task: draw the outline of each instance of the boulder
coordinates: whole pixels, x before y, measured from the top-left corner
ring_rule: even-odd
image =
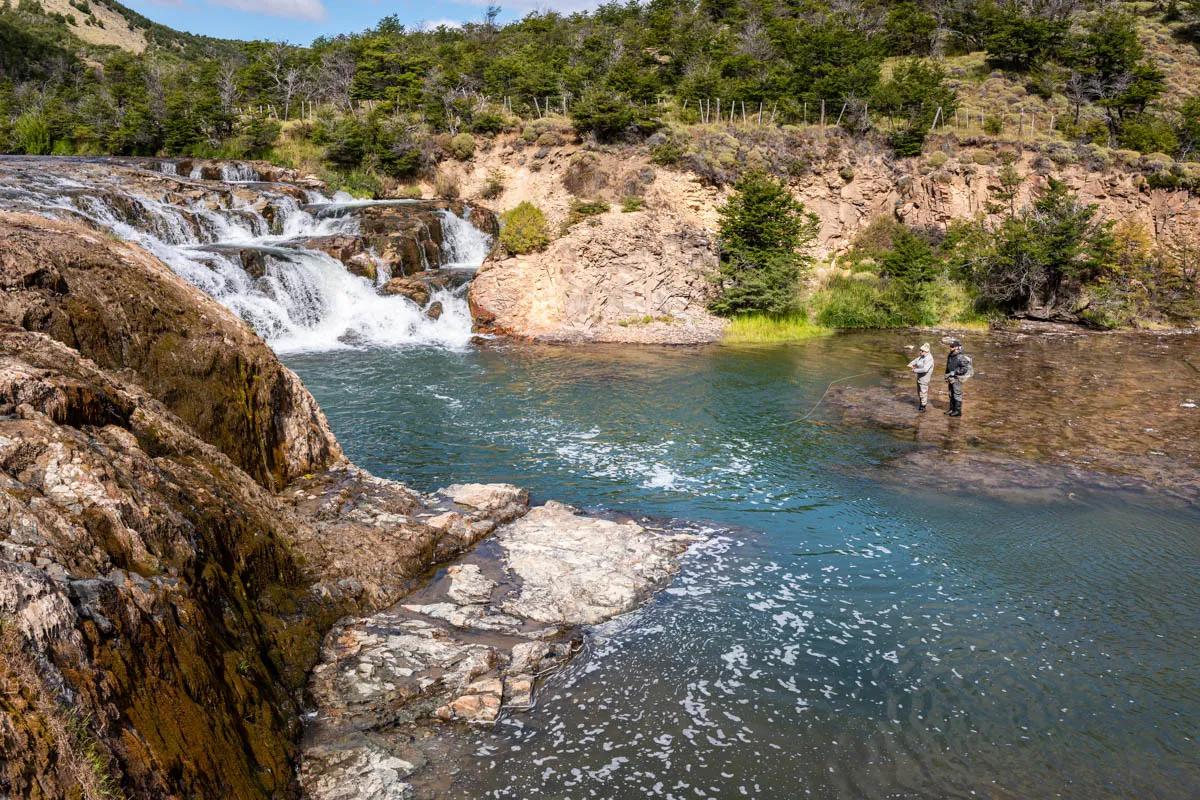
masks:
[[[159,399],[203,440],[214,445],[263,485],[273,489],[344,458],[321,410],[299,380],[245,324],[142,249],[79,225],[32,215],[0,213],[0,320],[48,335],[96,362],[102,369],[130,371],[149,394]]]
[[[551,341],[594,342],[697,343],[718,340],[723,333],[725,322],[706,311],[715,289],[710,277],[718,267],[715,241],[703,231],[667,213],[606,214],[591,224],[578,224],[544,252],[486,263],[471,285],[468,301],[478,330]]]

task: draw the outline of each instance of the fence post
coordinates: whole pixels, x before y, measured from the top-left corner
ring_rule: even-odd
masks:
[[[821,107],[820,126],[824,129],[825,123],[825,101],[823,98],[821,101]]]
[[[807,101],[803,101],[803,122],[804,126],[808,126],[807,105]]]
[[[939,119],[942,113],[942,108],[940,105],[935,112],[935,117],[931,126],[930,131],[932,132],[936,127]]]
[[[840,111],[835,123],[835,127],[840,127],[840,122],[848,105],[848,101],[845,101]]]

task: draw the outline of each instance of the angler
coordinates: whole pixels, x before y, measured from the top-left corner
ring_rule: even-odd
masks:
[[[974,375],[972,358],[964,352],[962,344],[958,339],[948,338],[941,340],[950,347],[945,370],[945,378],[947,382],[950,398],[950,407],[946,414],[952,417],[961,417],[963,401],[963,383]]]

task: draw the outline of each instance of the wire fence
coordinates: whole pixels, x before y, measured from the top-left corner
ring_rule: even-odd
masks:
[[[732,100],[715,97],[663,100],[653,103],[631,104],[660,110],[673,109],[681,120],[687,123],[744,127],[776,127],[786,124],[808,127],[892,131],[911,126],[913,119],[872,110],[869,102],[856,99],[829,99],[792,101]],[[1027,110],[999,104],[993,107],[961,105],[948,110],[940,106],[934,108],[928,132],[952,130],[967,133],[1003,134],[1021,139],[1052,136],[1064,115],[1064,111],[1052,109]],[[472,97],[478,105],[476,113],[489,109],[499,109],[523,121],[570,115],[572,97],[564,94],[540,96],[503,96],[494,98],[482,95]],[[234,107],[238,115],[256,114],[274,119],[310,121],[323,114],[348,111],[371,113],[384,105],[380,100],[357,100],[341,105],[300,100],[286,109],[271,103]]]

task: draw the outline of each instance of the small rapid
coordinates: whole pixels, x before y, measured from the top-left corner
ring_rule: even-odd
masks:
[[[220,180],[202,180],[200,175],[215,168],[194,166],[169,200],[157,193],[117,182],[89,181],[90,171],[55,168],[21,170],[20,178],[0,193],[0,207],[34,211],[54,218],[80,219],[148,250],[183,278],[234,311],[279,353],[318,352],[354,347],[396,347],[422,345],[461,349],[473,338],[465,286],[434,289],[425,308],[403,296],[381,294],[377,289],[391,277],[391,266],[370,249],[362,255],[373,262],[375,280],[351,272],[343,262],[311,246],[314,239],[360,235],[359,210],[379,205],[397,205],[396,201],[361,201],[341,192],[330,198],[316,191],[263,183],[249,164],[220,164]],[[477,269],[491,248],[490,237],[471,223],[469,207],[461,217],[447,209],[438,209],[443,235],[439,263],[430,268]],[[174,178],[180,174],[179,164],[163,161],[152,172]],[[441,316],[427,313],[437,303]],[[31,159],[20,166],[43,166]]]

